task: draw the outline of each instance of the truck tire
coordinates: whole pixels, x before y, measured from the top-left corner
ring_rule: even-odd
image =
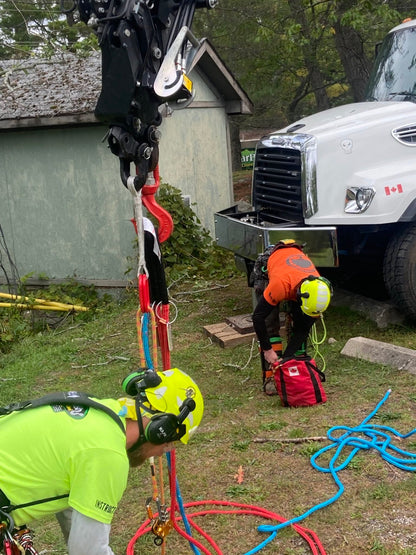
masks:
[[[387,246],[384,259],[383,270],[384,279],[387,290],[393,303],[405,313],[411,320],[416,320],[416,224],[411,224],[410,226],[397,233],[389,242]]]

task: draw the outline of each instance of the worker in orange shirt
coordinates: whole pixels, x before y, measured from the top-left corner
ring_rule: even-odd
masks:
[[[310,259],[302,252],[302,247],[291,240],[284,240],[277,243],[268,259],[267,265],[268,283],[258,302],[253,314],[253,325],[265,360],[270,366],[280,359],[271,344],[267,324],[267,320],[274,312],[278,312],[281,301],[288,301],[289,309],[293,322],[293,329],[286,348],[282,355],[284,359],[292,358],[307,340],[310,331],[317,318],[325,311],[329,304],[331,296],[331,287],[328,281],[321,276]]]

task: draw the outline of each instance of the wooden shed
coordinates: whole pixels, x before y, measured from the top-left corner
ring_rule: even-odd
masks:
[[[134,229],[130,221],[133,215],[133,198],[120,181],[118,158],[111,153],[104,138],[108,128],[95,118],[94,110],[101,86],[101,55],[97,53],[86,59],[67,54],[50,60],[32,58],[22,61],[0,61],[0,237],[0,284],[5,282],[5,273],[1,269],[13,262],[20,276],[43,276],[53,280],[71,277],[88,281],[100,287],[122,287],[135,273]],[[159,164],[162,181],[179,188],[193,207],[206,230],[213,231],[213,213],[233,203],[228,115],[251,114],[251,102],[208,41],[203,41],[190,74],[196,93],[194,101],[185,109],[176,111],[164,120],[160,128],[162,135]]]

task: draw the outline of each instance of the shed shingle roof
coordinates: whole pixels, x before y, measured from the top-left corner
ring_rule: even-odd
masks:
[[[79,57],[69,53],[63,53],[49,60],[45,59],[30,58],[25,60],[0,60],[0,128],[16,127],[37,124],[48,125],[53,119],[62,121],[67,117],[67,123],[95,121],[94,111],[101,89],[101,52],[96,52],[87,57]],[[225,99],[228,113],[251,113],[252,107],[251,101],[225,66],[215,51],[207,40],[203,40],[194,64],[215,84]]]
[[[87,58],[82,58],[69,54],[64,54],[49,60],[32,58],[24,60],[0,60],[0,120],[12,119],[48,117],[78,114],[93,112],[101,89],[101,56],[98,52]]]

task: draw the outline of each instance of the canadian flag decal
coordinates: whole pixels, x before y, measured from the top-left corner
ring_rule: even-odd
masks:
[[[300,373],[298,367],[296,366],[292,366],[288,368],[288,373],[290,377],[297,376],[299,376]]]
[[[392,194],[399,193],[403,193],[403,189],[401,184],[398,184],[398,185],[391,187],[386,186],[385,188],[385,192],[386,196],[390,196]]]

